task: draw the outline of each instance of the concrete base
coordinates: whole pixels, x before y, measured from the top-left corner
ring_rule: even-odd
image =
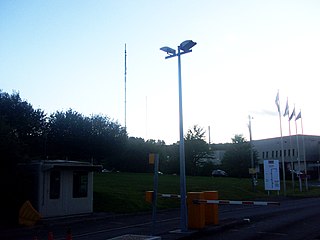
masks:
[[[161,240],[161,237],[157,236],[138,235],[129,234],[125,234],[127,235],[124,235],[108,239],[109,240]]]
[[[181,229],[177,229],[177,230],[170,231],[170,233],[181,234],[191,234],[197,232],[193,230],[182,231]]]

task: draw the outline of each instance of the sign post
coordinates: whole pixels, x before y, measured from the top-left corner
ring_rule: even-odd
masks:
[[[156,217],[157,200],[158,190],[158,178],[159,160],[159,154],[150,153],[149,156],[149,164],[154,165],[154,185],[153,189],[152,206],[152,233],[153,237],[155,235]]]
[[[264,174],[265,190],[270,191],[275,191],[273,190],[279,191],[280,189],[280,183],[279,164],[279,160],[264,160]]]

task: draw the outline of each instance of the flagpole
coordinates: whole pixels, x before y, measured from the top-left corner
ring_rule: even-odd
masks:
[[[299,176],[298,174],[299,180],[299,187],[301,193],[302,191],[302,186],[300,172],[301,172],[300,159],[299,141],[298,138],[297,127],[296,118],[295,120],[296,135],[297,147],[297,151],[298,157],[297,155],[298,165],[298,170]]]
[[[290,155],[291,161],[291,168],[292,184],[293,192],[295,187],[294,172],[294,167],[293,156],[292,154]],[[292,142],[291,129],[289,117],[288,115],[289,131],[289,137],[290,147],[292,150]]]
[[[281,147],[282,155],[281,153],[282,157],[282,162],[283,178],[283,182],[284,194],[286,197],[286,186],[285,171],[284,155],[284,148],[283,141],[282,128],[281,115],[279,111],[280,128],[281,138]]]
[[[292,138],[291,133],[290,114],[288,102],[288,96],[287,99],[286,108],[284,116],[288,116],[289,133],[289,135],[290,149],[292,149]],[[291,163],[291,172],[292,182],[292,186],[293,192],[295,187],[294,174],[294,169],[293,154],[290,155]]]
[[[283,138],[282,131],[282,126],[281,115],[280,106],[279,93],[279,89],[277,95],[276,100],[276,104],[278,108],[279,117],[280,125],[281,142],[281,151],[282,163],[283,179],[283,184],[284,194],[286,197],[286,186],[285,171],[284,154]]]
[[[308,182],[307,171],[306,158],[305,143],[305,139],[303,130],[303,126],[302,117],[301,110],[300,108],[300,112],[298,116],[300,116],[301,124],[302,137],[303,151],[304,161],[304,165],[305,171],[304,169],[305,175],[305,181],[306,191],[308,191]]]

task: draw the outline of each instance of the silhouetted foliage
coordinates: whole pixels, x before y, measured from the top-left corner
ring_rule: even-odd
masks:
[[[236,177],[249,177],[249,168],[251,168],[251,154],[250,143],[241,135],[234,135],[236,136],[232,139],[232,143],[228,148],[222,160],[222,164],[223,168],[228,174],[229,176]],[[255,162],[257,162],[257,155],[256,151],[253,151],[253,157]]]
[[[15,191],[17,188],[17,181],[19,177],[16,171],[17,163],[29,160],[35,156],[41,156],[43,153],[43,137],[46,127],[46,123],[45,114],[40,110],[34,110],[29,103],[21,99],[19,93],[8,94],[0,91],[0,140],[1,178],[0,180],[2,193],[6,194],[2,201],[2,206],[4,206],[1,212],[3,217],[1,219],[5,220],[4,224],[13,224],[18,218],[18,207],[21,203],[18,198],[19,193]]]
[[[47,138],[47,143],[48,155],[50,158],[57,159],[57,158],[73,160],[92,160],[96,162],[110,164],[107,162],[114,162],[114,159],[119,159],[126,145],[127,137],[125,129],[121,127],[118,123],[112,121],[107,117],[96,115],[90,118],[70,109],[65,112],[57,112],[51,115],[49,119],[49,128]]]
[[[201,174],[203,168],[208,166],[209,154],[208,156],[209,151],[209,147],[207,143],[206,143],[204,139],[205,135],[205,131],[200,127],[196,125],[194,125],[193,129],[189,129],[185,138],[185,145],[186,167],[186,174],[191,175],[200,175],[200,172]]]

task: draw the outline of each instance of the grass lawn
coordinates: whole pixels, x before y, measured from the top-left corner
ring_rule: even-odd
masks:
[[[94,211],[113,212],[121,213],[147,211],[151,209],[151,205],[145,201],[145,191],[153,190],[153,174],[149,173],[94,173]],[[258,185],[255,192],[252,191],[251,179],[245,179],[218,177],[210,177],[186,176],[187,192],[196,191],[204,191],[209,190],[218,191],[219,195],[219,199],[238,200],[247,200],[264,199],[262,200],[274,199],[278,197],[277,192],[272,192],[269,197],[268,194],[264,189],[264,184],[263,179],[258,179]],[[159,175],[159,184],[158,193],[164,193],[179,194],[180,190],[180,177],[171,175]],[[298,182],[295,183],[296,188],[293,192],[291,181],[287,181],[287,197],[303,197],[320,196],[320,187],[310,187],[308,192],[299,192],[298,186]],[[160,199],[158,201],[158,209],[172,208],[176,208],[180,206],[180,201],[177,199]],[[279,197],[283,197],[283,193],[279,192]]]

